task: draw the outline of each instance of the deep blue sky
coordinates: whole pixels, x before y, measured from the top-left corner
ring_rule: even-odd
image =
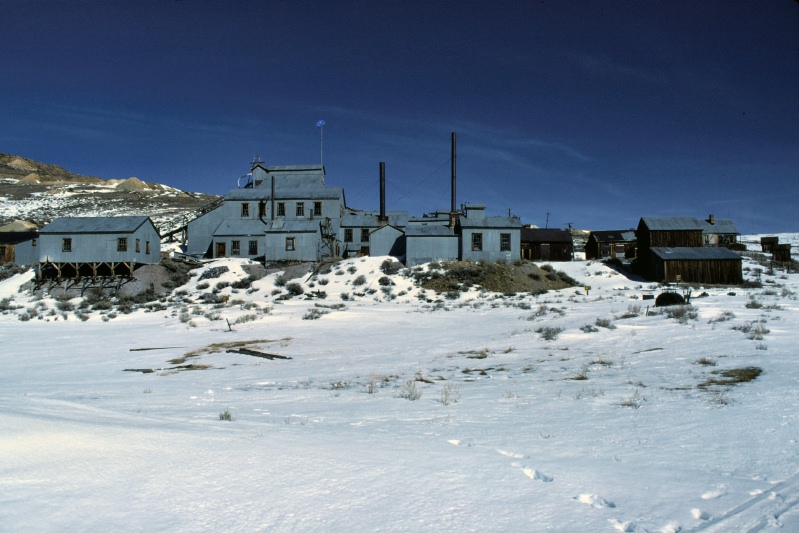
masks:
[[[515,213],[526,223],[554,227],[614,229],[636,226],[640,216],[686,216],[732,218],[742,233],[799,231],[799,3],[793,0],[608,1],[397,1],[77,0],[0,0],[0,150],[107,179],[133,176],[194,191],[222,194],[234,186],[256,153],[270,166],[320,162],[320,119],[325,119],[323,153],[328,185],[345,186],[348,206],[377,210],[379,161],[387,162],[387,208],[417,215],[450,205],[450,132],[458,133],[458,202],[485,203],[489,215]]]

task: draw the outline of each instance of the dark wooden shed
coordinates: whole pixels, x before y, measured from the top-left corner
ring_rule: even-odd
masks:
[[[571,261],[573,258],[574,247],[571,233],[567,230],[555,229],[527,228],[521,228],[521,249],[522,259],[533,261]]]
[[[652,275],[650,279],[656,281],[675,282],[679,281],[694,283],[717,284],[741,284],[743,280],[741,256],[724,247],[652,247],[650,251],[652,262]]]
[[[17,245],[28,241],[32,241],[38,237],[38,232],[34,231],[10,232],[0,232],[0,264],[13,263],[20,263],[20,258],[16,251]]]
[[[765,236],[761,238],[761,251],[765,253],[771,253],[776,246],[777,246],[779,242],[779,238],[776,236]]]
[[[612,230],[592,231],[589,235],[585,247],[586,259],[625,258],[629,258],[634,257],[636,242],[635,230],[630,229],[628,230]]]
[[[785,243],[775,245],[772,249],[772,257],[774,261],[783,262],[791,262],[791,244]]]
[[[704,241],[703,236],[704,224],[695,217],[641,217],[636,233],[637,239],[637,268],[646,279],[661,281],[660,274],[656,271],[655,262],[650,250],[657,247],[680,248],[703,247]]]

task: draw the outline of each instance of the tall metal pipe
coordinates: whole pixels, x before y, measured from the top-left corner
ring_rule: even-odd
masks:
[[[386,185],[385,178],[385,162],[379,162],[379,174],[380,196],[380,206],[379,221],[384,223],[387,219],[386,215],[385,194]]]
[[[452,131],[451,136],[451,213],[455,214],[456,210],[456,133]]]

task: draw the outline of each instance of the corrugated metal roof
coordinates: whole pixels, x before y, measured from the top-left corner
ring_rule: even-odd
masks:
[[[642,217],[641,219],[649,230],[655,231],[674,230],[703,230],[704,227],[701,221],[694,217]]]
[[[319,220],[276,220],[270,223],[266,233],[297,233],[320,232],[320,224]]]
[[[635,241],[636,238],[634,230],[600,230],[591,232],[597,242],[607,242],[612,241],[616,242],[621,241]]]
[[[671,260],[731,260],[729,259],[741,260],[741,256],[726,248],[722,247],[654,247],[649,249],[658,257],[666,261]]]
[[[448,226],[438,223],[432,223],[428,224],[422,223],[410,223],[405,229],[406,236],[412,237],[414,236],[437,237],[453,237],[455,236],[452,230],[448,228]]]
[[[573,242],[571,233],[566,230],[558,229],[536,228],[522,228],[521,233],[521,242]]]
[[[512,217],[484,217],[486,218],[474,221],[464,218],[460,219],[461,227],[472,229],[478,228],[497,229],[522,229],[522,224],[519,218]]]
[[[275,200],[283,200],[307,200],[338,199],[343,197],[343,187],[321,187],[295,188],[289,188],[281,187],[276,190]],[[240,201],[245,200],[252,201],[267,200],[271,199],[271,188],[261,187],[263,188],[239,188],[230,190],[226,196],[226,200]]]
[[[61,234],[68,233],[72,234],[89,233],[131,233],[137,230],[140,226],[149,221],[148,216],[120,216],[118,217],[63,217],[54,219],[52,222],[39,231],[43,234]]]
[[[263,235],[269,226],[259,220],[243,219],[228,219],[221,222],[213,233],[214,236],[248,236]]]
[[[739,233],[732,220],[726,219],[716,219],[714,224],[711,224],[707,221],[703,221],[704,229],[703,228],[704,233],[717,234],[739,234]]]

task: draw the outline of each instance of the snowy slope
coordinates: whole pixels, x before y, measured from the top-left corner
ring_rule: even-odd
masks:
[[[762,288],[707,287],[694,292],[690,316],[670,318],[642,297],[659,292],[656,285],[626,278],[601,263],[579,262],[554,265],[592,289],[579,287],[535,296],[469,292],[454,300],[421,291],[402,275],[391,276],[390,291],[380,284],[382,257],[347,260],[328,275],[296,279],[304,294],[281,300],[289,286],[275,274],[253,282],[249,289],[224,286],[244,278],[243,261],[229,259],[207,265],[163,307],[110,316],[107,310],[78,319],[79,298],[66,313],[53,298],[18,293],[26,274],[0,282],[0,298],[12,309],[0,316],[1,360],[0,392],[0,529],[22,531],[129,530],[168,531],[725,531],[799,531],[798,365],[794,356],[799,322],[799,274],[766,270],[746,259],[746,275],[763,280]],[[726,371],[750,367],[763,371],[755,380],[734,385],[700,385]],[[269,359],[233,352],[242,346],[291,359]],[[224,266],[229,272],[201,280],[207,270]],[[197,302],[216,288],[216,304]]]

